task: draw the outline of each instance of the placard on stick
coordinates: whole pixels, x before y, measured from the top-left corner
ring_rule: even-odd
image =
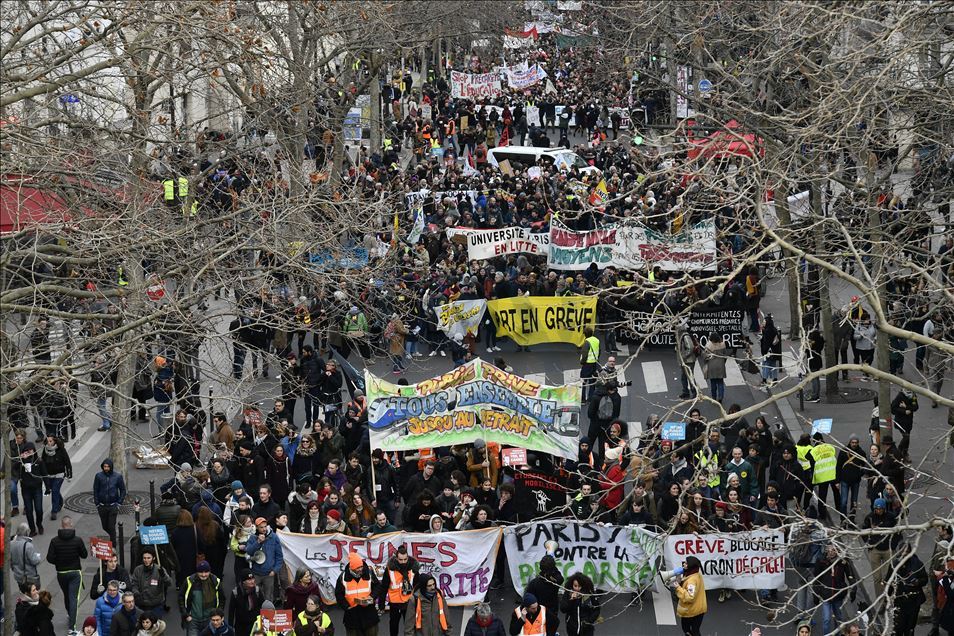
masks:
[[[96,558],[104,561],[109,559],[114,555],[112,541],[100,539],[95,537],[90,539],[91,547],[91,551]]]

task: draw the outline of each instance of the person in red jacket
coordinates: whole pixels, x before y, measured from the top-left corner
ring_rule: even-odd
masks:
[[[626,466],[629,460],[629,454],[625,447],[615,447],[607,450],[605,458],[608,465],[605,477],[601,482],[601,488],[606,492],[603,498],[603,505],[615,521],[619,513],[618,509],[624,500],[624,483],[626,479]]]

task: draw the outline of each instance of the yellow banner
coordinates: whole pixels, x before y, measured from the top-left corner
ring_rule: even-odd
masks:
[[[597,298],[592,296],[534,297],[521,296],[512,298],[494,300],[487,302],[487,309],[496,327],[497,337],[509,337],[522,346],[553,342],[568,342],[580,347],[584,340],[583,328],[587,326],[596,328],[596,310]]]

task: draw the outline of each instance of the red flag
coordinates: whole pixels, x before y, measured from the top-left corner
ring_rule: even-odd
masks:
[[[502,134],[499,142],[497,147],[509,146],[510,140],[509,127],[505,126],[504,125]]]
[[[522,38],[532,38],[535,40],[539,38],[539,35],[536,26],[533,26],[530,30],[524,31],[519,31],[505,28],[505,34],[511,37]]]

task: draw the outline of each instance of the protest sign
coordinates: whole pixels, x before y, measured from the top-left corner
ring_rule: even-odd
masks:
[[[423,209],[423,201],[418,200],[412,208],[412,218],[411,229],[408,235],[408,243],[415,246],[420,240],[425,228],[425,215]]]
[[[522,346],[544,343],[565,342],[581,346],[584,340],[583,329],[588,326],[595,328],[597,298],[593,296],[530,297],[525,296],[488,301],[487,306],[496,328],[497,337],[509,337]]]
[[[354,551],[381,575],[388,559],[396,553],[399,546],[406,545],[409,554],[420,563],[420,571],[434,576],[449,605],[465,605],[482,601],[488,590],[493,573],[500,540],[500,528],[485,529],[434,534],[397,532],[366,538],[359,538],[340,534],[310,535],[282,532],[276,533],[282,546],[286,565],[294,572],[299,568],[308,568],[319,586],[322,599],[329,604],[335,604],[335,584],[342,571],[347,567],[349,552]]]
[[[140,535],[140,543],[143,545],[161,545],[170,543],[166,526],[160,524],[156,526],[141,526],[139,531]]]
[[[455,301],[433,308],[437,318],[438,328],[450,338],[454,338],[458,334],[463,337],[467,335],[476,335],[478,329],[486,308],[486,301],[482,299],[474,300]]]
[[[556,541],[554,556],[557,568],[567,577],[574,572],[582,572],[591,578],[597,588],[608,593],[637,592],[647,588],[653,581],[657,571],[661,549],[660,540],[656,534],[637,526],[626,527],[577,521],[540,521],[513,526],[504,531],[505,548],[510,556],[519,554],[520,558],[508,559],[511,576],[517,594],[522,595],[529,581],[538,574],[539,562],[546,553],[545,542]]]
[[[90,540],[92,556],[100,560],[108,560],[114,555],[112,541],[95,538],[91,538]]]
[[[526,108],[527,126],[539,126],[542,124],[541,119],[541,115],[540,110],[538,106],[527,106]]]
[[[473,74],[451,71],[451,98],[495,98],[502,94],[500,75],[496,73]]]
[[[514,467],[526,465],[527,461],[527,451],[523,448],[505,448],[501,450],[502,464],[507,467]]]
[[[659,266],[666,271],[678,271],[712,269],[716,267],[717,255],[716,228],[713,220],[707,220],[699,223],[681,232],[674,234],[659,232],[641,225],[621,227],[613,251],[613,261],[618,267],[626,269],[639,269]]]
[[[411,385],[396,385],[365,371],[366,390],[371,447],[386,450],[413,450],[470,443],[477,439],[530,449],[568,458],[576,457],[579,428],[581,386],[577,384],[551,387],[507,372],[479,359],[475,359],[442,375]]]
[[[687,424],[684,422],[664,422],[661,428],[661,433],[660,437],[664,440],[679,441],[685,440],[686,436],[686,430]]]
[[[477,199],[479,192],[475,190],[458,190],[434,191],[423,189],[416,191],[410,192],[406,194],[405,199],[406,205],[408,210],[413,210],[415,204],[419,202],[423,205],[430,197],[435,201],[440,201],[445,198],[450,198],[459,201],[464,198],[468,198],[472,207],[477,207]]]
[[[728,349],[742,349],[745,345],[745,334],[743,324],[745,314],[743,308],[717,308],[690,311],[687,329],[699,342],[702,348],[708,344],[710,334],[715,332]],[[651,346],[673,347],[676,343],[675,333],[668,329],[667,317],[645,312],[634,312],[626,311],[627,323],[620,328],[617,335],[618,341],[624,344],[641,343]]]
[[[714,222],[706,221],[675,235],[658,232],[641,225],[610,227],[587,231],[573,231],[557,221],[551,224],[548,265],[551,269],[564,270],[585,270],[594,262],[601,268],[613,266],[623,269],[648,269],[658,265],[664,270],[675,271],[713,269],[716,264],[716,234]]]
[[[672,535],[665,540],[665,558],[668,569],[680,566],[687,556],[696,556],[702,564],[701,571],[706,589],[762,589],[773,590],[782,588],[785,578],[785,540],[783,531],[761,530],[757,531],[728,534]]]
[[[551,269],[564,270],[585,270],[594,262],[600,267],[606,267],[612,264],[612,248],[616,242],[616,229],[602,229],[587,231],[575,231],[568,228],[556,220],[551,222],[550,237],[550,247],[548,257],[548,265]]]
[[[369,255],[368,250],[363,247],[353,247],[336,250],[326,249],[320,249],[309,255],[309,261],[313,267],[321,271],[348,269],[361,269],[367,266],[369,261]]]
[[[825,434],[831,434],[833,422],[833,418],[822,418],[813,420],[812,427],[812,434],[817,432]]]
[[[512,68],[508,68],[506,72],[508,85],[511,89],[522,90],[538,83],[547,78],[547,73],[537,63],[523,70]]]
[[[293,620],[293,610],[271,610],[261,609],[262,627],[268,633],[279,633],[293,629],[294,625]]]
[[[484,260],[508,254],[525,253],[540,255],[546,255],[550,237],[549,233],[533,233],[528,228],[516,227],[509,227],[496,229],[447,228],[446,233],[449,238],[462,237],[466,240],[468,249],[468,260]]]
[[[526,470],[517,472],[514,477],[514,501],[520,522],[542,519],[551,516],[562,516],[566,514],[567,488],[555,477],[546,473]]]

